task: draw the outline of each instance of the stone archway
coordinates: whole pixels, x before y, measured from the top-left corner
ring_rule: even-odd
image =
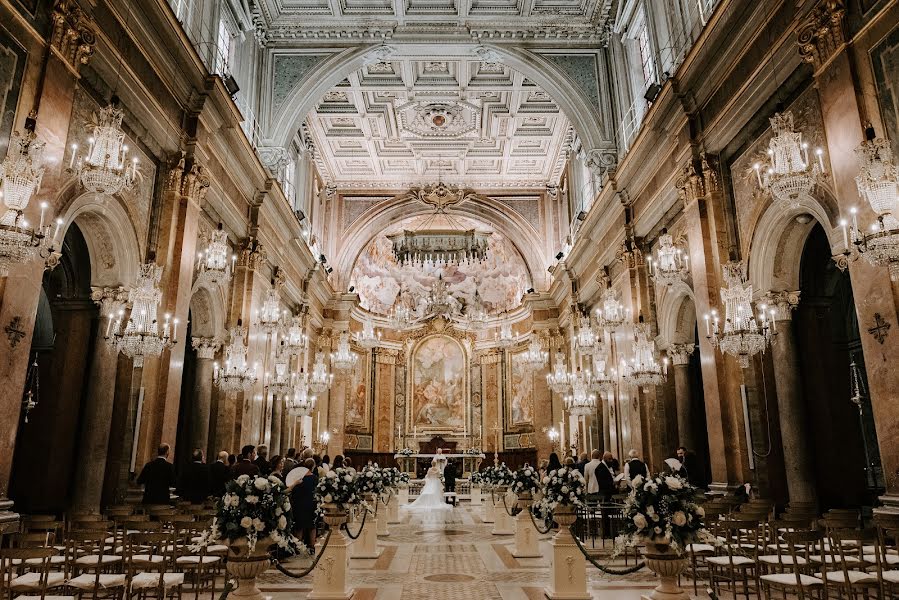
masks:
[[[506,64],[530,79],[550,95],[570,121],[579,137],[590,164],[599,169],[613,168],[617,162],[617,154],[610,114],[603,120],[596,105],[574,79],[560,66],[533,51],[517,48],[467,42],[454,45],[452,51],[454,56]],[[401,52],[402,43],[392,40],[391,45],[375,44],[360,46],[334,53],[319,61],[306,71],[267,120],[265,147],[287,148],[309,113],[323,96],[350,74],[371,63],[390,59]],[[597,88],[608,83],[603,79],[596,79]]]

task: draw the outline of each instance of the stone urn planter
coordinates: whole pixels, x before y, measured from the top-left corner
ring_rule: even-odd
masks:
[[[533,495],[529,492],[522,492],[517,495],[518,501],[518,506],[523,512],[530,508],[533,500]]]
[[[689,600],[689,596],[678,584],[678,578],[684,571],[687,563],[686,558],[673,550],[668,543],[648,540],[645,544],[644,558],[648,568],[660,578],[660,583],[651,594],[641,598],[655,600]]]
[[[226,540],[225,543],[228,547],[228,555],[226,565],[227,572],[238,580],[238,587],[231,592],[232,596],[241,600],[262,600],[263,596],[256,585],[256,578],[264,572],[270,566],[269,548],[271,544],[271,539],[267,537],[257,541],[255,547],[250,550],[247,538],[240,538],[230,542]]]
[[[347,522],[348,516],[344,507],[333,503],[323,503],[322,507],[324,520],[331,530],[329,542],[314,572],[313,581],[313,589],[308,598],[312,600],[348,600],[354,595],[355,589],[346,587],[348,539],[340,527]]]

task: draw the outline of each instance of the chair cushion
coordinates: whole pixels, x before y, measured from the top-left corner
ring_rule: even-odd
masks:
[[[882,559],[886,565],[899,565],[899,555],[889,554],[887,554],[882,557]],[[872,554],[864,554],[863,559],[867,562],[872,564],[876,564],[877,558],[876,554],[870,553]]]
[[[848,555],[844,561],[838,556],[824,554],[824,564],[839,564],[843,562],[847,565],[857,566],[862,562],[858,558],[849,556]],[[813,556],[811,560],[814,563],[820,564],[822,561],[820,556]]]
[[[163,555],[136,554],[131,557],[132,563],[139,564],[160,564],[164,562],[165,558]]]
[[[706,557],[706,562],[719,566],[731,566],[731,558],[727,556],[715,556],[713,557]],[[742,556],[732,556],[733,566],[739,566],[754,565],[755,561],[750,558]]]
[[[45,595],[42,600],[76,600],[76,596],[54,595]],[[41,595],[21,595],[17,596],[15,600],[41,600]]]
[[[763,555],[765,556],[760,556],[758,560],[767,564],[772,564],[793,565],[794,561],[792,555]],[[799,565],[805,565],[809,562],[803,557],[797,556],[795,563]]]
[[[49,557],[49,563],[52,565],[59,565],[65,563],[66,557],[62,555],[56,555]],[[41,558],[32,558],[24,560],[25,564],[34,566],[35,565],[41,565],[45,559]],[[21,564],[21,559],[15,559],[20,561],[13,564]]]
[[[686,550],[695,554],[702,553],[710,552],[714,552],[715,548],[711,544],[697,543],[689,544],[686,546]]]
[[[199,565],[201,561],[205,565],[216,563],[220,561],[222,557],[216,556],[202,556],[193,555],[189,556],[183,556],[176,559],[176,564],[188,566],[195,565]]]
[[[145,589],[159,586],[160,578],[158,573],[147,572],[149,573],[139,573],[133,577],[131,583],[132,589]],[[164,573],[162,575],[164,588],[167,589],[184,583],[184,573]]]
[[[778,574],[764,575],[760,577],[762,581],[773,584],[787,586],[791,586],[795,587],[797,584],[796,575],[793,573]],[[819,578],[804,574],[800,574],[800,585],[803,587],[810,587],[823,585],[823,581]]]
[[[894,584],[899,584],[899,570],[891,570],[889,571],[885,571],[882,573],[884,581]]]
[[[221,544],[215,544],[207,547],[206,550],[207,554],[212,554],[227,553],[229,549],[227,545]]]
[[[99,574],[99,581],[96,574],[89,573],[85,573],[68,581],[68,585],[77,589],[84,590],[93,590],[98,582],[101,588],[112,588],[125,586],[126,576],[123,574]]]
[[[848,582],[853,585],[860,584],[877,584],[878,582],[876,575],[866,573],[861,571],[854,570],[850,570],[845,573],[848,575]],[[826,577],[829,582],[842,583],[840,584],[846,583],[846,577],[843,571],[834,571],[832,572],[827,572]],[[815,577],[821,577],[821,573],[816,573]]]
[[[40,580],[41,574],[36,572],[29,572],[12,579],[9,587],[13,590],[30,590],[39,589],[40,585]],[[46,588],[51,588],[65,584],[65,573],[60,573],[52,572],[47,574],[47,581]]]
[[[79,557],[74,562],[79,565],[95,566],[99,564],[106,565],[116,564],[122,561],[122,557],[117,555],[96,555],[92,554]]]

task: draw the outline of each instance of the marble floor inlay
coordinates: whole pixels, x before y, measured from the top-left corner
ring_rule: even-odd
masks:
[[[350,559],[349,584],[356,589],[355,600],[524,600],[544,598],[543,590],[549,581],[550,535],[540,536],[541,558],[517,559],[512,556],[513,536],[496,536],[491,533],[492,526],[480,522],[481,508],[461,505],[444,517],[403,513],[399,524],[390,524],[390,535],[378,539],[378,546],[384,551],[378,559]],[[588,565],[588,584],[595,599],[612,600],[637,600],[652,590],[656,583],[655,575],[645,569],[627,576],[609,576]],[[312,577],[294,579],[270,569],[259,578],[259,588],[273,600],[304,599],[312,590]],[[305,561],[296,559],[288,565],[293,569],[301,569]],[[611,548],[610,544],[604,552],[606,561]],[[624,566],[623,561],[615,561],[615,566]]]

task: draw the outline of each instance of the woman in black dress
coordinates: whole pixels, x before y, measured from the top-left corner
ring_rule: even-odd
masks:
[[[303,464],[309,471],[294,486],[291,492],[291,498],[296,534],[307,546],[313,552],[316,541],[317,511],[316,490],[318,482],[318,477],[314,460],[308,457]]]

